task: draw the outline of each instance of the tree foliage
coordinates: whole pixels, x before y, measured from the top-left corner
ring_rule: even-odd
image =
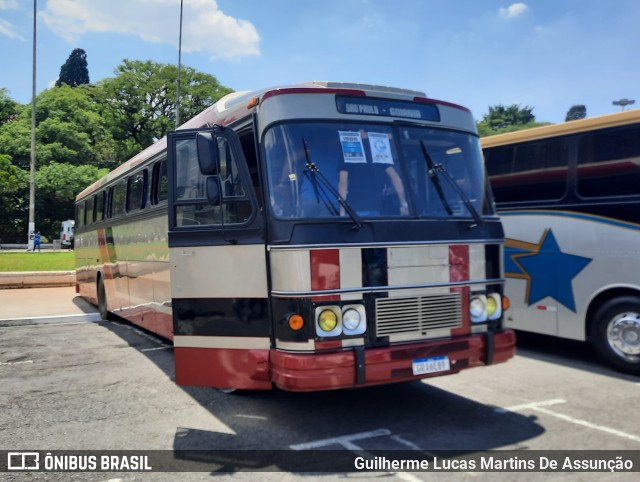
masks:
[[[168,131],[175,128],[177,101],[177,67],[173,65],[154,63],[150,61],[135,61],[126,59],[116,70],[117,76],[98,83],[106,116],[111,119],[115,138],[125,143],[126,153],[129,157],[152,144],[156,140],[166,135]],[[214,76],[198,72],[191,68],[183,67],[181,73],[181,88],[180,119],[189,119],[231,91],[231,89],[221,86]]]
[[[66,61],[61,67],[59,77],[55,85],[59,87],[65,84],[71,87],[76,87],[83,84],[90,84],[87,59],[87,53],[82,49],[76,47],[69,56]]]
[[[3,124],[12,120],[17,116],[19,105],[17,102],[8,96],[8,92],[6,88],[0,88],[0,126]]]
[[[36,99],[36,226],[47,237],[57,239],[59,224],[62,220],[74,217],[74,202],[76,194],[93,182],[175,128],[177,70],[176,66],[137,61],[125,60],[116,70],[116,76],[94,85],[88,84],[88,71],[85,82],[77,75],[75,81],[63,76],[64,64],[56,87],[40,93]],[[0,88],[0,239],[4,242],[25,242],[27,227],[31,141],[31,104],[20,105],[8,97],[6,89]],[[188,120],[232,90],[219,84],[214,76],[183,67],[181,74],[181,119]],[[65,64],[84,64],[86,69],[86,53],[76,48]]]
[[[489,107],[489,112],[485,114],[482,120],[477,122],[478,132],[481,137],[535,127],[547,124],[536,122],[533,112],[533,107],[527,106],[523,107],[518,104],[512,104],[508,106],[500,104]]]
[[[576,120],[586,118],[587,114],[586,105],[573,105],[568,111],[566,115],[565,121]]]

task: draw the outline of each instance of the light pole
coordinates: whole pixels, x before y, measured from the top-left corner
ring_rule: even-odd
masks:
[[[28,250],[34,250],[34,241],[33,236],[35,233],[35,181],[36,159],[35,145],[36,137],[36,36],[37,0],[34,0],[33,7],[33,47],[32,88],[31,144],[30,173],[29,206],[28,231]]]
[[[181,52],[182,34],[183,4],[183,0],[181,0],[180,7],[180,12],[179,35],[179,50],[178,65],[177,88],[176,111],[176,129],[180,126],[180,92],[181,70]]]
[[[611,102],[614,105],[621,106],[622,110],[623,111],[624,111],[626,106],[631,105],[635,103],[635,100],[632,100],[624,98],[619,100]]]

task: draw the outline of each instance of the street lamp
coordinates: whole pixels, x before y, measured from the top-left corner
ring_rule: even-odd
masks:
[[[624,98],[616,101],[613,101],[612,104],[617,106],[621,106],[622,110],[623,111],[624,111],[626,106],[631,105],[635,103],[635,100],[632,100]]]
[[[35,181],[36,159],[35,145],[36,137],[36,34],[37,0],[33,1],[33,41],[32,94],[31,145],[30,174],[29,205],[28,232],[28,250],[34,250],[35,219]]]
[[[183,0],[181,0],[180,7],[180,12],[179,35],[179,51],[178,64],[177,87],[176,112],[176,129],[180,126],[180,97],[181,63],[181,54],[182,34],[183,12]]]

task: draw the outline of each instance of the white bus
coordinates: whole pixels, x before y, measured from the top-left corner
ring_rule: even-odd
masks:
[[[522,330],[579,340],[589,340],[604,359],[621,370],[640,374],[640,109],[483,138],[484,154],[499,213],[502,217],[506,232],[505,265],[507,284],[506,292],[512,302],[512,308],[506,322],[508,326]]]
[[[473,116],[465,107],[426,98],[423,93],[368,85],[316,82],[249,93],[230,94],[78,195],[76,245],[78,293],[99,306],[103,319],[113,313],[173,341],[177,384],[237,389],[279,389],[305,391],[365,386],[425,378],[504,361],[514,356],[515,333],[503,329],[502,226],[492,204]]]

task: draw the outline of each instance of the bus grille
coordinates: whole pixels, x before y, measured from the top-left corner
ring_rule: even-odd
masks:
[[[460,293],[443,294],[406,298],[382,298],[376,299],[376,324],[377,336],[385,336],[397,334],[412,334],[425,335],[427,331],[438,329],[450,329],[462,326],[462,306]]]

